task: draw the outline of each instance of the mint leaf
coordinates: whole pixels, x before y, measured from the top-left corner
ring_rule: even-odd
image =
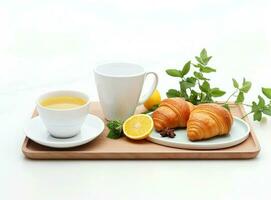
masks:
[[[194,77],[189,77],[185,79],[187,80],[186,81],[194,84],[195,85],[197,79]]]
[[[252,85],[250,81],[245,81],[245,78],[241,89],[240,90],[245,93],[246,93],[250,90],[251,86]]]
[[[199,79],[202,80],[210,80],[206,78],[205,78],[201,72],[194,72],[194,76]]]
[[[260,111],[256,111],[255,113],[254,111],[253,118],[255,121],[261,121],[262,117],[262,113]]]
[[[113,139],[117,139],[123,136],[122,129],[122,122],[118,120],[111,120],[113,121],[109,121],[107,125],[107,126],[110,130],[107,136],[108,138]]]
[[[203,102],[209,103],[214,102],[211,95],[210,94],[206,94],[206,96],[202,99],[202,103]]]
[[[205,48],[203,49],[202,50],[200,54],[200,56],[203,61],[207,59],[208,59],[207,52]]]
[[[190,68],[191,61],[188,61],[184,66],[180,74],[182,78],[184,76],[189,72]]]
[[[204,63],[200,57],[196,56],[195,55],[195,59],[201,64],[204,65]]]
[[[258,98],[259,100],[258,104],[258,108],[261,109],[265,107],[265,101],[259,94]]]
[[[180,95],[180,97],[184,97],[186,101],[187,100],[189,99],[189,96],[186,90],[186,89],[181,88]]]
[[[215,88],[211,89],[211,95],[214,97],[219,97],[224,95],[225,93],[225,91],[223,91],[218,88]]]
[[[168,92],[166,94],[168,98],[178,97],[182,96],[181,95],[179,91],[174,89],[172,89],[168,90]]]
[[[207,58],[206,61],[206,66],[210,60],[212,57],[213,56],[211,56]]]
[[[204,65],[202,64],[193,64],[194,67],[199,68]]]
[[[262,91],[262,92],[267,98],[271,99],[271,88],[264,88],[263,86]]]
[[[122,127],[122,122],[118,120],[111,120],[113,121],[109,121],[107,124],[107,127],[110,129],[116,129],[120,130]]]
[[[207,67],[202,66],[201,68],[200,66],[200,71],[204,73],[207,73],[216,72],[216,69],[209,67],[205,66]]]
[[[210,84],[206,81],[204,81],[202,85],[200,87],[201,91],[206,92],[204,93],[208,93],[210,89]]]
[[[167,74],[173,77],[181,77],[181,72],[179,70],[173,69],[167,69],[166,72]]]
[[[206,94],[205,93],[201,93],[199,94],[200,98],[200,102],[205,102],[206,98]]]
[[[252,112],[254,112],[260,109],[258,109],[258,104],[257,106],[256,102],[253,101],[252,104]]]
[[[264,114],[271,116],[271,107],[269,106],[270,107],[265,107],[263,111]]]
[[[193,104],[197,104],[198,102],[198,95],[199,95],[194,89],[193,91],[192,89],[191,94],[189,98],[189,101]]]
[[[199,62],[202,64],[206,66],[211,58],[212,58],[212,56],[208,57],[206,49],[203,49],[200,54],[200,60],[203,62]],[[197,61],[200,61],[197,59],[196,57]]]
[[[195,83],[193,83],[186,81],[182,81],[181,80],[180,85],[181,90],[186,90],[188,88],[194,87],[195,85]]]
[[[239,89],[239,85],[237,81],[233,78],[232,80],[233,82],[233,86],[238,89]]]
[[[244,93],[240,91],[235,102],[236,103],[238,104],[243,103],[244,99]]]
[[[118,131],[110,130],[107,136],[108,138],[113,139],[117,139],[121,137],[122,137],[122,133]]]

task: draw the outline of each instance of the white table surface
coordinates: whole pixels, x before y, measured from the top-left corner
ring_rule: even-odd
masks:
[[[21,146],[25,136],[23,130],[24,125],[31,115],[37,96],[43,92],[55,89],[77,89],[87,92],[93,100],[98,100],[92,73],[92,69],[98,63],[110,61],[126,61],[140,64],[148,70],[157,72],[160,77],[159,89],[164,96],[167,89],[177,87],[177,80],[166,76],[164,70],[169,67],[182,66],[187,60],[192,59],[204,46],[214,58],[211,63],[217,68],[217,73],[211,77],[214,83],[228,92],[232,90],[231,79],[233,76],[239,80],[244,76],[253,82],[253,88],[245,100],[249,102],[256,98],[262,86],[271,87],[270,64],[271,54],[270,1],[241,1],[227,0],[217,1],[213,0],[195,1],[148,1],[144,0],[130,1],[58,1],[12,1],[0,1],[0,122],[1,126],[0,149],[0,200],[19,199],[132,199],[204,199],[208,200],[227,199],[271,199],[271,193],[271,119],[266,118],[262,123],[252,122],[262,149],[257,159],[248,160],[210,161],[189,160],[165,161],[32,161],[25,158],[21,151]]]

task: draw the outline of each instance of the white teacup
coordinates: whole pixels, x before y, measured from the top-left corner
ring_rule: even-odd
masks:
[[[100,102],[106,119],[111,120],[124,120],[134,114],[136,108],[139,104],[143,104],[152,94],[156,88],[158,81],[158,77],[156,73],[152,72],[145,72],[143,67],[135,64],[125,63],[110,63],[97,66],[94,71],[96,84]],[[149,75],[154,75],[154,80],[150,88],[146,94],[141,95],[141,93],[145,79]]]
[[[80,132],[82,126],[89,111],[89,103],[90,105],[89,97],[85,94],[81,92],[76,91],[64,90],[59,91],[55,91],[46,93],[40,96],[37,102],[37,108],[39,115],[41,118],[49,133],[53,136],[59,138],[65,138],[72,137],[76,135]],[[54,109],[46,107],[41,104],[42,100],[52,97],[56,97],[59,96],[69,96],[78,97],[83,99],[87,102],[84,105],[69,109]]]

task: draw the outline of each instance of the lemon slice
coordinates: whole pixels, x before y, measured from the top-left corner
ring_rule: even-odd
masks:
[[[153,122],[152,118],[148,115],[144,114],[137,114],[139,115],[134,115],[129,118],[124,122],[123,127],[123,131],[126,136],[131,139],[138,140],[146,138],[151,132],[153,128]]]

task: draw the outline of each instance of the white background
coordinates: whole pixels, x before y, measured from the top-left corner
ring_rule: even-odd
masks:
[[[127,1],[86,1],[82,0],[72,1],[63,0],[31,1],[7,1],[0,0],[0,122],[1,126],[0,147],[0,200],[13,199],[182,199],[224,199],[271,199],[271,166],[271,119],[264,119],[262,123],[253,123],[262,148],[261,152],[257,158],[252,160],[225,161],[33,161],[25,159],[20,149],[24,138],[23,127],[31,115],[37,96],[45,91],[56,89],[77,89],[87,92],[94,101],[98,99],[91,69],[98,63],[109,61],[127,61],[141,64],[148,71],[156,71],[160,77],[159,89],[164,96],[167,89],[179,87],[176,79],[166,76],[164,70],[170,67],[179,67],[199,53],[204,46],[214,58],[211,64],[217,68],[217,73],[212,76],[212,82],[229,93],[232,91],[231,80],[232,76],[240,80],[245,77],[253,82],[252,90],[246,99],[248,103],[257,98],[262,86],[271,87],[270,75],[271,29],[270,25],[271,7],[270,1],[228,0],[180,1],[149,1],[145,0]]]

